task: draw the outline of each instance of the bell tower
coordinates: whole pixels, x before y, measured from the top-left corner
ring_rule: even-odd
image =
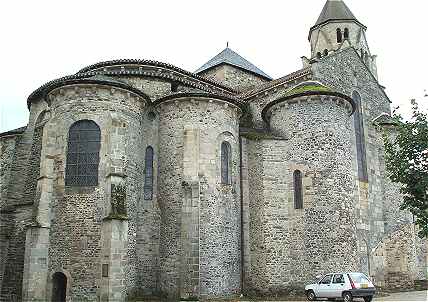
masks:
[[[365,64],[377,80],[376,56],[371,54],[368,45],[366,37],[366,31],[367,27],[360,22],[358,20],[347,6],[342,0],[327,0],[323,8],[321,13],[314,26],[311,27],[309,33],[309,39],[311,46],[311,59],[316,59],[320,60],[324,57],[334,52],[350,46],[354,47]]]

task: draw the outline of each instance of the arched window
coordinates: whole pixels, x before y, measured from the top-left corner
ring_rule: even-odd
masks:
[[[231,175],[230,171],[231,165],[231,147],[229,143],[225,141],[221,143],[221,183],[224,184],[230,184],[231,182]]]
[[[302,174],[300,170],[295,170],[293,174],[293,178],[294,196],[294,205],[295,209],[302,209],[303,207],[303,199],[302,180]]]
[[[358,173],[359,180],[367,182],[368,180],[367,167],[366,156],[365,137],[362,110],[361,98],[360,94],[355,90],[352,94],[352,98],[355,102],[356,108],[354,115],[354,124],[356,140],[357,163]]]
[[[336,32],[337,34],[337,43],[341,43],[342,41],[342,32],[340,28],[337,28]]]
[[[346,28],[344,30],[344,37],[345,41],[347,39],[349,39],[349,30],[350,29]]]
[[[327,56],[328,54],[328,50],[326,49],[324,49],[324,56]]]
[[[146,148],[145,159],[145,168],[144,172],[145,176],[144,181],[144,200],[151,200],[153,196],[153,158],[154,154],[153,149],[150,145]]]
[[[88,120],[82,120],[77,122],[76,122],[70,127],[68,137],[68,145],[66,163],[66,170],[65,185],[70,186],[82,187],[85,186],[98,186],[98,175],[99,155],[101,135],[99,126],[95,122]]]
[[[321,52],[318,52],[317,54],[317,58],[320,59],[321,59],[322,55]]]

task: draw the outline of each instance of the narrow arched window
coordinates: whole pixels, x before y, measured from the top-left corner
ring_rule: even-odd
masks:
[[[362,111],[361,96],[356,90],[352,94],[352,98],[355,102],[356,108],[354,115],[354,122],[356,145],[357,161],[358,177],[360,181],[368,182],[368,179],[366,153],[365,139],[364,126]]]
[[[76,122],[70,127],[68,137],[68,145],[66,161],[66,169],[65,184],[68,186],[84,187],[85,186],[98,186],[98,177],[99,155],[101,136],[100,129],[95,122],[88,120],[82,120],[77,122]]]
[[[302,180],[302,174],[300,170],[295,170],[293,174],[293,178],[294,196],[294,205],[295,209],[302,209],[303,207],[303,199]]]
[[[328,54],[328,50],[326,49],[324,49],[324,56],[327,56]]]
[[[322,55],[321,52],[318,52],[317,55],[318,59],[321,59]]]
[[[144,200],[151,200],[153,196],[153,160],[154,154],[153,149],[150,145],[146,148],[145,159],[145,168],[144,172],[145,176],[144,181]]]
[[[344,37],[345,41],[347,39],[349,39],[349,30],[350,29],[346,28],[344,30]]]
[[[340,28],[337,28],[336,32],[337,34],[337,43],[341,43],[342,41],[342,32]]]
[[[231,182],[231,175],[230,171],[231,165],[231,147],[229,143],[225,141],[221,143],[221,183],[224,184],[230,184]]]

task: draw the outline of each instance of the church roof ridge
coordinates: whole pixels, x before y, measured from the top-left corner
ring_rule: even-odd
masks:
[[[199,68],[195,72],[196,74],[201,72],[212,68],[222,64],[226,64],[234,66],[250,72],[263,77],[267,79],[272,80],[272,78],[252,63],[228,47],[227,47],[219,53]]]

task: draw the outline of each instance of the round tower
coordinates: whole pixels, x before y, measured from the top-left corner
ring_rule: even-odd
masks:
[[[137,286],[137,256],[135,251],[136,216],[142,181],[143,161],[140,152],[143,142],[141,122],[149,98],[139,91],[119,81],[103,76],[71,76],[50,82],[33,93],[28,100],[41,95],[49,105],[50,117],[44,127],[40,181],[51,180],[49,187],[44,188],[49,194],[44,193],[38,202],[36,211],[38,224],[49,228],[48,244],[47,284],[48,288],[46,300],[56,299],[61,296],[65,296],[69,299],[95,301],[100,299],[121,300],[131,295]]]
[[[287,203],[281,206],[284,217],[280,228],[284,230],[283,238],[273,238],[266,243],[266,264],[276,263],[278,270],[273,267],[265,271],[267,281],[276,291],[286,287],[298,287],[312,280],[318,274],[340,271],[351,271],[357,269],[356,219],[351,151],[351,115],[355,109],[352,99],[340,93],[335,92],[318,82],[312,81],[302,83],[291,89],[281,98],[267,105],[262,111],[263,117],[270,127],[272,132],[288,139],[281,152],[281,161],[287,171],[283,176],[288,192]],[[273,205],[265,205],[271,209]],[[281,252],[276,251],[280,246]]]
[[[160,289],[162,294],[172,298],[188,298],[195,297],[216,298],[236,295],[240,293],[240,212],[239,129],[240,103],[234,99],[203,93],[181,93],[168,96],[156,101],[159,118],[159,172],[158,176],[159,204],[161,211],[160,276]]]
[[[315,58],[319,59],[343,48],[351,46],[355,48],[363,61],[377,79],[376,56],[371,54],[366,37],[366,31],[367,27],[360,22],[358,20],[347,6],[342,0],[327,0],[323,8],[321,13],[314,26],[311,26],[308,39],[311,45],[311,58]]]

